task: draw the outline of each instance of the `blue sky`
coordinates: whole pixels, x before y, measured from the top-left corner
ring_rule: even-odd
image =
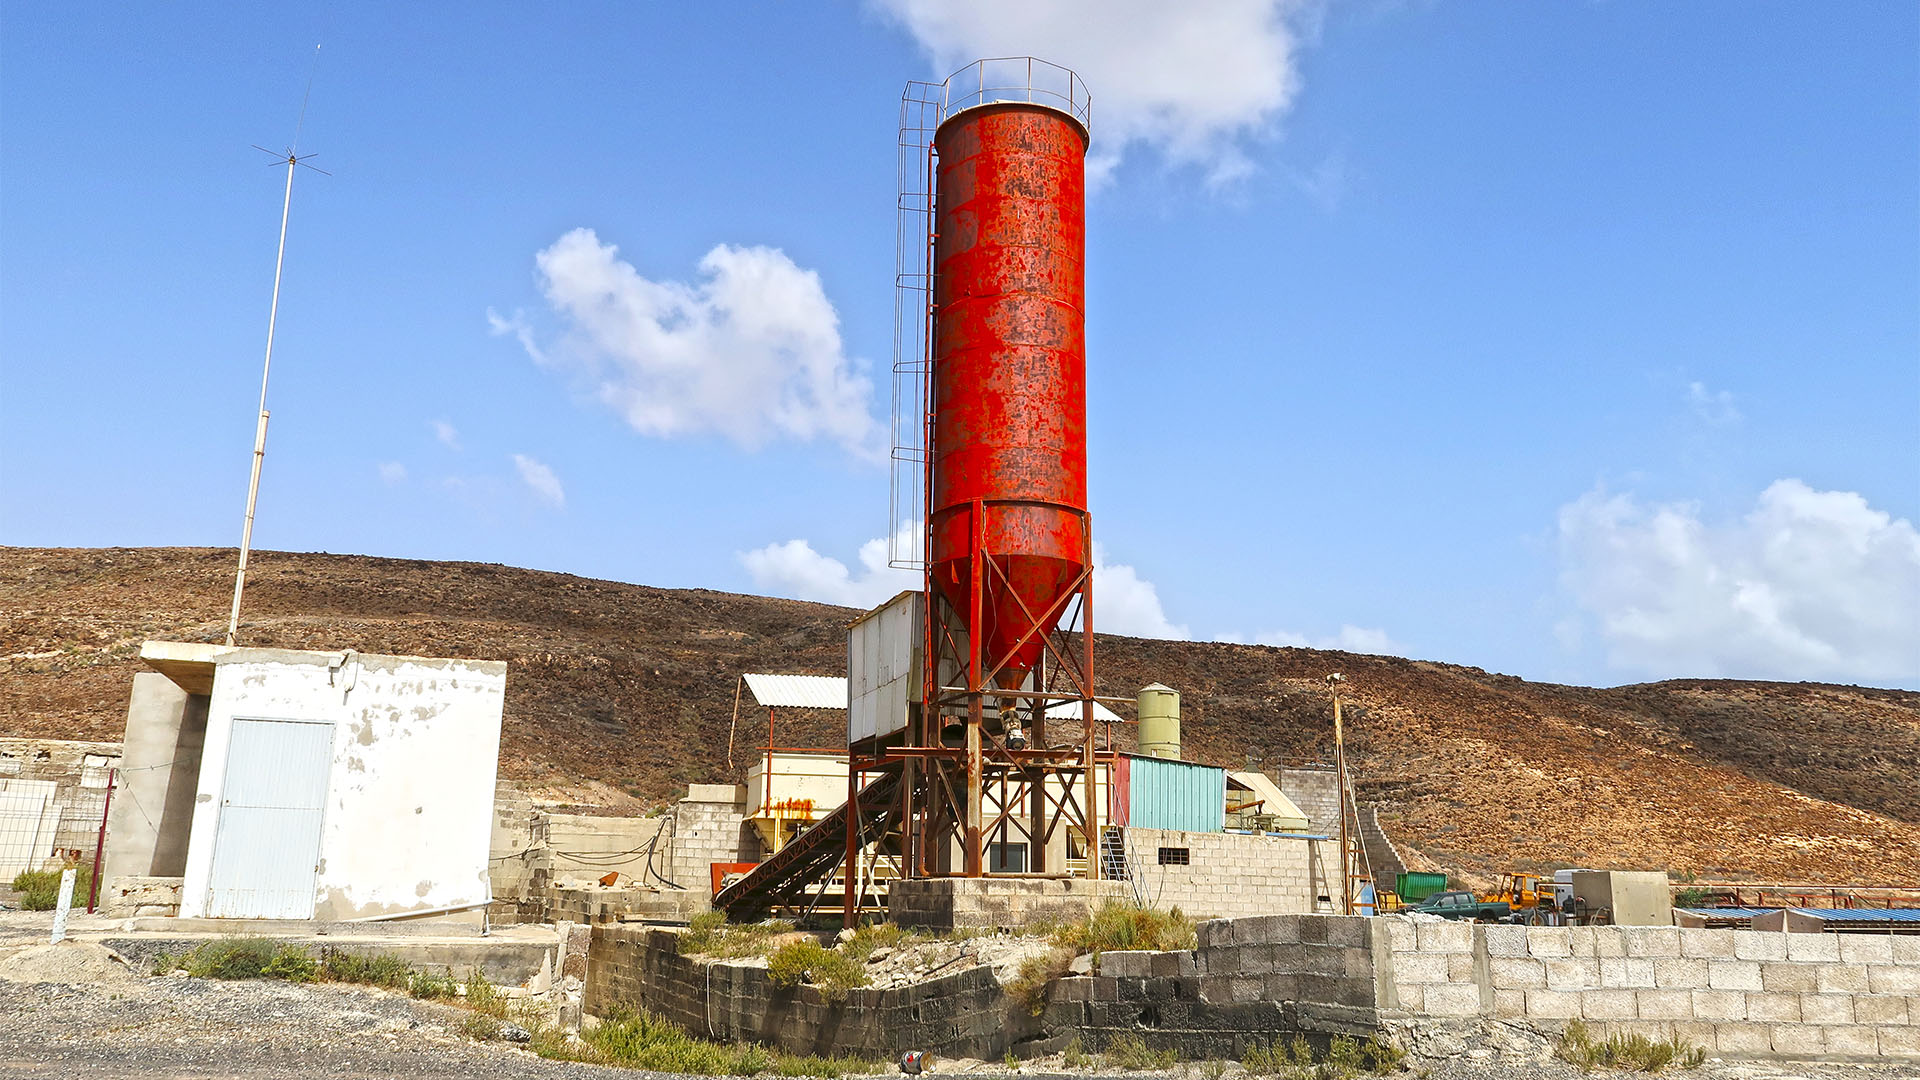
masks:
[[[901,86],[982,54],[1035,53],[1080,69],[1093,93],[1097,184],[1089,205],[1090,455],[1104,627],[1170,636],[1349,646],[1601,685],[1683,674],[1920,684],[1920,18],[1909,5],[1566,3],[872,3],[542,5],[9,6],[0,46],[0,542],[43,546],[237,543],[284,177],[249,143],[289,143],[317,41],[323,47],[299,145],[333,175],[296,177],[256,543],[258,547],[494,561],[638,582],[869,602],[898,583],[870,565],[889,524],[883,442],[892,336],[895,130]]]

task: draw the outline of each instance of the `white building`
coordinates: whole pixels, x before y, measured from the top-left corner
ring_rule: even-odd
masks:
[[[109,892],[176,893],[182,917],[356,920],[471,912],[475,921],[490,898],[488,859],[506,671],[504,662],[250,648],[158,641],[145,643],[140,656],[156,671],[135,676],[120,783],[111,808],[104,874]]]

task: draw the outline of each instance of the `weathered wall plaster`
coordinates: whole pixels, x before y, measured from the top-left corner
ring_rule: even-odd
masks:
[[[230,741],[236,717],[326,722],[333,726],[333,746],[315,889],[315,918],[341,920],[486,903],[490,898],[489,851],[506,668],[505,662],[239,649],[214,653],[215,668],[180,914],[193,918],[206,912]]]

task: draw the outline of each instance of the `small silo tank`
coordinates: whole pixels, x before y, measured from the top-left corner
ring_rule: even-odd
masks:
[[[1178,759],[1181,752],[1179,692],[1162,684],[1154,683],[1139,691],[1136,700],[1139,750],[1143,754],[1159,758]]]

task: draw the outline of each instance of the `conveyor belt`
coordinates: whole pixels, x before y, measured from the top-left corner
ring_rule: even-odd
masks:
[[[713,906],[737,921],[760,919],[776,906],[801,904],[809,887],[832,874],[845,858],[848,807],[843,805],[789,841],[779,852],[715,895]],[[881,774],[862,789],[856,800],[859,812],[859,841],[863,847],[881,837],[898,816],[900,772],[896,769]]]

